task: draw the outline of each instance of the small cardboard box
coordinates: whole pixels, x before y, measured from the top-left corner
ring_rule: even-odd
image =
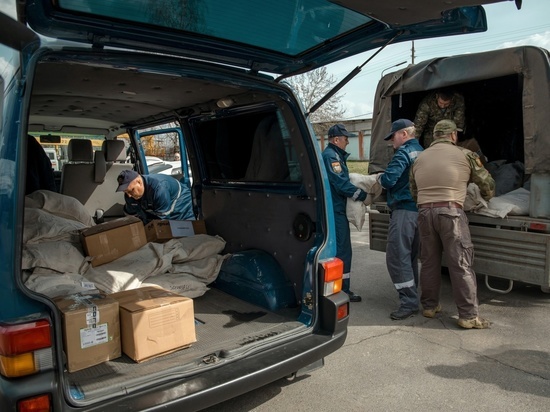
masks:
[[[145,287],[119,292],[108,295],[119,302],[121,330],[122,352],[137,362],[139,362],[189,346],[196,341],[193,304],[193,300],[157,287]]]
[[[204,220],[153,220],[145,226],[146,237],[148,242],[164,242],[174,238],[192,236],[198,234],[207,234]]]
[[[133,216],[130,216],[109,221],[83,230],[80,233],[81,240],[84,250],[88,256],[92,257],[91,264],[94,267],[110,262],[129,253],[139,249],[147,243],[144,226],[141,220]]]
[[[79,293],[72,295],[55,298],[54,302],[62,314],[63,322],[63,334],[64,346],[67,358],[67,368],[69,372],[74,372],[121,356],[121,347],[119,313],[119,305],[117,301],[104,294],[98,293],[85,294]]]

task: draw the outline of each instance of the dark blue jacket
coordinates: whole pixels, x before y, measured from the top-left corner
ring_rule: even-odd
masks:
[[[141,175],[144,181],[144,185],[145,189],[144,194],[140,199],[133,199],[125,194],[125,199],[126,203],[124,209],[126,213],[133,215],[137,215],[145,224],[154,219],[185,220],[195,220],[193,210],[191,193],[189,187],[171,176],[159,174],[153,174],[151,175]]]
[[[335,213],[345,214],[346,210],[346,202],[348,197],[358,201],[364,201],[367,196],[366,192],[358,188],[349,181],[349,171],[345,160],[349,157],[348,153],[331,143],[330,142],[321,155],[323,159],[330,183],[333,206]]]
[[[417,207],[409,188],[409,175],[410,169],[417,157],[419,153],[424,150],[417,139],[410,139],[397,149],[393,157],[387,167],[385,171],[381,176],[379,181],[383,188],[387,190],[387,201],[388,207],[392,210],[401,209],[417,211]]]

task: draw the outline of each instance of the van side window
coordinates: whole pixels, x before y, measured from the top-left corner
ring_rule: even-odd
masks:
[[[248,113],[200,122],[197,126],[199,144],[207,161],[207,169],[208,177],[213,180],[231,180],[245,182],[278,182],[296,183],[301,182],[302,175],[296,150],[292,143],[291,135],[282,117],[278,112],[277,111]]]

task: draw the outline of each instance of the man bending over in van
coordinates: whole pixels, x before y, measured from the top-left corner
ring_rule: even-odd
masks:
[[[189,188],[171,176],[159,174],[149,175],[141,175],[133,170],[124,170],[119,175],[117,179],[119,185],[116,191],[120,191],[124,192],[125,201],[124,212],[130,215],[136,215],[146,224],[155,219],[180,220],[195,220],[192,204],[191,192]]]

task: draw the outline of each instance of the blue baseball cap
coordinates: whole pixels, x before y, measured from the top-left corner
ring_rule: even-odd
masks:
[[[390,133],[383,139],[386,141],[391,139],[395,132],[399,131],[408,127],[414,126],[413,122],[407,119],[398,119],[392,123],[391,129]]]
[[[116,188],[116,192],[125,191],[128,187],[131,182],[139,176],[139,175],[136,171],[132,170],[124,170],[118,175],[117,179],[118,183],[119,184],[117,190]]]
[[[328,137],[330,138],[339,136],[343,136],[350,137],[351,135],[346,129],[344,125],[342,124],[336,124],[332,126],[331,126],[328,132]]]

